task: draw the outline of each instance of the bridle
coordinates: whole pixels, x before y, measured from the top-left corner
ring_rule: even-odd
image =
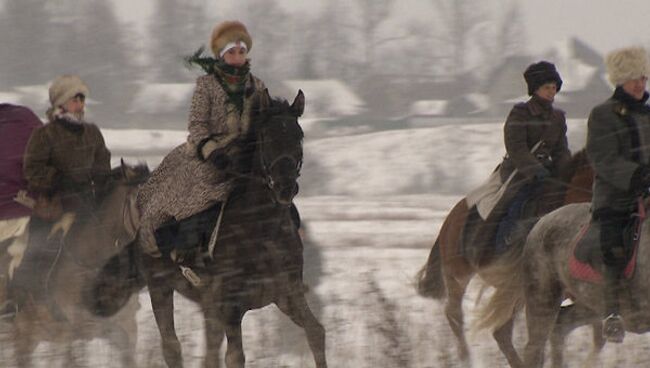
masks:
[[[260,154],[259,153],[260,166],[262,170],[263,176],[262,180],[269,189],[273,190],[275,186],[275,183],[271,174],[273,167],[283,160],[289,160],[291,167],[296,167],[296,177],[292,179],[296,180],[299,177],[303,162],[302,159],[297,159],[292,155],[287,153],[280,155],[272,160],[270,163],[266,161],[264,155],[262,154],[264,151],[264,142],[263,135],[260,131],[257,138],[259,146]],[[279,117],[275,116],[268,120],[276,119]]]

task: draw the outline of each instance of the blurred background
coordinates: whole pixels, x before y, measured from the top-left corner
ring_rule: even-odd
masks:
[[[423,265],[447,211],[463,196],[487,177],[504,154],[502,128],[507,113],[515,103],[528,99],[522,73],[528,64],[544,59],[555,63],[565,83],[554,104],[567,112],[570,147],[575,151],[583,147],[589,110],[613,92],[606,79],[602,56],[614,48],[632,45],[650,46],[648,27],[649,2],[644,0],[601,1],[441,0],[0,0],[0,101],[26,105],[43,118],[48,104],[47,86],[55,76],[65,73],[79,74],[91,88],[87,117],[101,127],[116,165],[123,156],[128,162],[146,161],[153,169],[167,152],[185,140],[188,111],[196,77],[202,72],[186,68],[182,59],[207,43],[214,24],[226,19],[240,19],[248,26],[254,44],[250,54],[253,73],[264,80],[273,95],[291,100],[301,88],[306,96],[306,111],[300,121],[305,131],[305,160],[297,203],[306,226],[305,275],[310,285],[310,300],[328,333],[328,356],[332,367],[458,367],[454,340],[439,302],[417,297],[412,284],[414,273]],[[247,315],[244,328],[248,367],[309,367],[313,365],[300,331],[270,306]],[[187,301],[179,300],[177,325],[188,367],[202,366],[203,344],[199,311]],[[145,292],[140,296],[138,360],[143,367],[162,367],[158,336]],[[605,367],[641,366],[650,362],[646,336],[631,336],[622,346],[607,346],[602,356]],[[473,367],[506,366],[489,334],[470,337]],[[111,349],[95,341],[78,349],[86,352],[89,367],[117,367]],[[571,337],[567,359],[571,367],[581,363],[590,346],[590,329],[580,329]],[[46,345],[38,350],[41,366],[54,366],[58,354]],[[10,351],[0,349],[0,366],[10,366]],[[474,308],[475,293],[469,293],[466,312]],[[520,347],[525,338],[520,328],[516,331]]]

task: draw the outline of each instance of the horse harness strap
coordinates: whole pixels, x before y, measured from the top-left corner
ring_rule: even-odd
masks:
[[[208,255],[210,259],[214,259],[214,251],[219,232],[226,206],[228,201],[228,197],[226,197],[220,209],[216,224],[214,229],[211,235],[210,240],[208,246]]]

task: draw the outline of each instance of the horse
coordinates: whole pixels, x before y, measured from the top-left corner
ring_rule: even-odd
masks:
[[[464,228],[470,210],[464,197],[451,209],[443,222],[425,265],[416,274],[417,291],[422,296],[440,300],[446,299],[445,308],[445,315],[456,338],[459,359],[464,362],[469,361],[469,351],[464,331],[464,319],[462,307],[462,303],[468,284],[475,275],[481,276],[487,283],[491,283],[489,274],[484,271],[491,269],[492,263],[500,259],[500,256],[485,262],[478,263],[468,261],[460,252]],[[565,204],[591,200],[591,183],[593,179],[593,172],[586,157],[586,151],[582,149],[572,156],[566,175],[570,180],[562,185],[566,190],[561,201]],[[512,344],[511,339],[513,325],[504,324],[495,329],[493,335],[500,349],[512,366],[520,366],[521,362]],[[558,342],[557,349],[561,349],[560,343],[565,335],[559,335],[553,340]],[[568,334],[572,329],[565,329],[564,334]],[[561,354],[556,356],[561,360]]]
[[[77,366],[71,343],[76,340],[91,340],[95,338],[104,338],[119,351],[122,365],[126,367],[135,367],[135,347],[137,328],[136,313],[140,306],[137,297],[119,301],[124,306],[120,313],[110,318],[99,318],[86,309],[84,300],[87,296],[90,281],[105,263],[133,238],[135,227],[124,215],[134,209],[137,186],[149,176],[149,169],[144,165],[133,167],[123,164],[113,169],[108,190],[95,211],[76,215],[83,218],[72,225],[59,244],[56,258],[50,268],[37,271],[45,273],[46,296],[27,295],[10,324],[8,336],[14,348],[14,356],[18,367],[31,367],[31,355],[41,340],[67,345],[66,366]],[[39,245],[32,242],[28,247]],[[22,267],[27,267],[23,261]]]
[[[181,346],[174,328],[173,297],[175,291],[200,305],[205,322],[206,353],[203,364],[207,367],[220,367],[219,348],[225,334],[227,341],[225,360],[227,368],[243,368],[245,363],[241,326],[243,316],[248,310],[257,309],[273,303],[295,323],[304,329],[317,367],[325,368],[325,331],[310,309],[306,300],[302,276],[303,263],[302,246],[297,230],[290,217],[290,207],[297,190],[297,181],[302,163],[302,147],[303,133],[298,121],[304,109],[304,95],[300,90],[291,105],[287,101],[271,98],[266,89],[256,98],[248,134],[241,142],[240,154],[231,153],[231,168],[225,169],[235,177],[236,183],[224,206],[220,220],[206,228],[202,249],[211,249],[205,243],[210,239],[214,229],[219,226],[213,253],[198,258],[202,261],[188,265],[197,277],[187,280],[177,265],[168,257],[155,258],[145,254],[137,243],[122,251],[118,258],[133,259],[128,253],[132,254],[149,290],[154,316],[161,336],[163,357],[168,367],[182,367]],[[110,297],[95,305],[98,313],[108,315],[118,310]],[[138,282],[126,283],[127,288],[115,288],[116,292],[128,293],[138,290]]]
[[[509,277],[502,276],[496,290],[482,315],[488,327],[498,326],[506,321],[511,320],[516,313],[525,306],[527,319],[528,341],[525,348],[523,360],[526,367],[543,367],[544,346],[554,322],[560,313],[559,301],[563,291],[569,291],[577,306],[583,310],[582,317],[586,323],[594,323],[602,318],[605,308],[604,304],[602,284],[577,280],[570,275],[568,265],[574,242],[582,226],[591,220],[589,204],[573,204],[561,208],[543,217],[531,231],[521,254],[511,263],[502,269],[502,273],[508,273]],[[650,302],[649,286],[650,282],[650,272],[645,264],[650,264],[650,228],[646,217],[641,225],[636,252],[636,263],[631,278],[621,281],[627,290],[620,295],[621,306],[620,313],[624,319],[626,331],[640,334],[650,331],[650,314],[647,307]],[[602,264],[597,264],[593,267],[602,272],[603,268]],[[643,203],[646,208],[648,204],[647,198]]]

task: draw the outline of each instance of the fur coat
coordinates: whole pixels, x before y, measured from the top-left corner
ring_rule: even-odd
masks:
[[[265,88],[262,81],[251,75],[245,86],[246,90],[243,107],[241,114],[228,99],[226,92],[213,75],[205,75],[198,78],[192,100],[188,127],[189,133],[187,141],[170,152],[153,172],[150,178],[141,188],[138,195],[138,204],[141,214],[140,238],[143,246],[149,253],[157,253],[154,231],[163,223],[173,218],[178,221],[205,210],[215,203],[224,200],[232,189],[232,182],[205,157],[203,149],[207,143],[219,148],[223,148],[247,131],[250,123],[251,108],[255,94]]]

